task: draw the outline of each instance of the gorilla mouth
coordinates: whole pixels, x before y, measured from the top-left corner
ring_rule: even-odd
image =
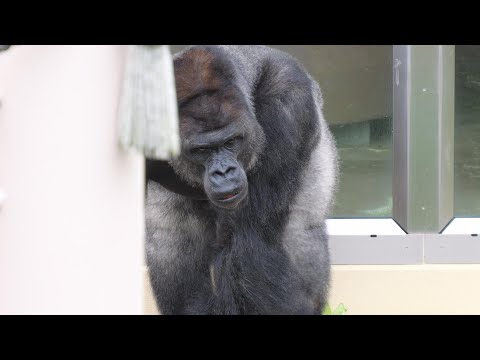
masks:
[[[225,195],[221,197],[220,197],[218,201],[224,202],[225,201],[231,200],[237,197],[241,191],[241,189],[238,189],[231,193]]]
[[[248,192],[247,187],[242,187],[233,191],[216,196],[216,199],[212,199],[214,203],[216,203],[219,207],[227,209],[232,209],[238,205],[244,198]]]

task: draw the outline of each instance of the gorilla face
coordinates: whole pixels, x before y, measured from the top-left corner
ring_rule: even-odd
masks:
[[[207,95],[202,99],[198,98],[187,105],[181,106],[180,111],[182,134],[182,153],[181,157],[182,167],[189,170],[188,177],[196,183],[200,183],[209,199],[217,207],[227,209],[235,209],[248,194],[248,181],[245,169],[251,168],[255,155],[255,148],[250,145],[253,135],[250,130],[254,127],[254,122],[248,120],[247,114],[233,114],[226,109],[228,102],[222,94]],[[223,99],[218,103],[218,97]]]
[[[243,166],[239,160],[239,156],[243,149],[243,143],[244,139],[243,134],[227,129],[219,129],[219,131],[214,131],[196,136],[195,140],[191,140],[186,150],[187,154],[191,161],[201,165],[203,169],[203,187],[208,197],[213,204],[219,207],[229,209],[235,208],[245,197],[248,191],[248,186],[247,177]]]
[[[180,157],[172,162],[175,171],[184,179],[192,185],[203,188],[208,198],[216,207],[224,209],[236,209],[248,193],[248,182],[247,173],[253,169],[263,148],[264,138],[263,130],[256,120],[247,98],[236,84],[235,74],[231,72],[234,67],[225,63],[220,53],[216,57],[211,53],[196,49],[175,60],[175,71],[177,90],[177,99],[179,103],[180,132],[182,144],[182,151]]]

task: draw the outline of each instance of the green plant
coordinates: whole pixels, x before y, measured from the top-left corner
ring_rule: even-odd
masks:
[[[322,314],[323,315],[343,315],[349,310],[343,305],[345,304],[341,303],[332,311],[332,308],[327,304]]]

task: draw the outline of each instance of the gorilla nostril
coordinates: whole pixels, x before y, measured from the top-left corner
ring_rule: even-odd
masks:
[[[230,174],[228,173],[233,173],[237,168],[232,166],[230,168],[229,166],[225,172],[226,175]]]
[[[212,176],[215,177],[223,176],[224,174],[223,172],[219,170],[216,170],[212,172]]]

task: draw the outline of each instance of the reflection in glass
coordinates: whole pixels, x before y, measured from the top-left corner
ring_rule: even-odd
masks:
[[[475,45],[455,46],[456,59],[455,78],[455,120],[454,173],[455,216],[480,216],[480,45]]]

